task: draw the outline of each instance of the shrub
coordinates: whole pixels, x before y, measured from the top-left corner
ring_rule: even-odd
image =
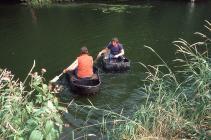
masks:
[[[28,76],[30,77],[29,87],[26,83],[27,79],[23,82],[18,81],[20,80],[15,80],[14,75],[8,70],[4,69],[4,70],[0,72],[0,122],[0,137],[4,139],[28,139],[32,140],[43,139],[55,139],[55,140],[59,138],[59,133],[61,132],[63,123],[59,111],[60,108],[57,100],[48,89],[48,86],[44,83],[44,79],[42,75],[40,75],[36,72],[32,74],[31,72]]]

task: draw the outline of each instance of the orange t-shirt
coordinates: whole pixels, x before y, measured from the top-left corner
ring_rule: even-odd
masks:
[[[90,77],[93,75],[93,60],[92,56],[86,55],[88,54],[84,54],[82,55],[77,58],[78,62],[78,70],[77,75],[79,78],[83,78]]]

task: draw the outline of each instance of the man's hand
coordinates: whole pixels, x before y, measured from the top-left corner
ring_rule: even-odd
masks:
[[[114,55],[114,58],[118,58],[119,56],[118,55]]]
[[[64,68],[63,73],[65,73],[69,70],[65,69]]]

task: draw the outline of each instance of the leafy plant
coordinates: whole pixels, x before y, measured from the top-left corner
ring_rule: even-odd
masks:
[[[63,122],[62,122],[60,113],[59,112],[59,108],[58,101],[52,94],[48,89],[47,85],[44,83],[44,79],[42,75],[40,75],[36,72],[32,74],[31,71],[23,83],[18,80],[14,80],[14,75],[8,70],[4,69],[0,74],[0,95],[1,93],[0,100],[0,137],[4,139],[22,139],[39,140],[43,139],[54,140],[58,139],[61,131]],[[32,78],[31,79],[28,87],[25,83],[28,77]]]

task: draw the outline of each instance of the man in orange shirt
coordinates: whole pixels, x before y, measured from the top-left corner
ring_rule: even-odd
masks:
[[[64,69],[64,71],[62,72],[66,73],[67,71],[71,71],[76,70],[76,76],[79,78],[87,78],[92,77],[93,73],[93,60],[92,56],[89,56],[88,51],[89,50],[85,47],[82,47],[81,50],[80,56],[78,57],[77,58],[68,68]]]

